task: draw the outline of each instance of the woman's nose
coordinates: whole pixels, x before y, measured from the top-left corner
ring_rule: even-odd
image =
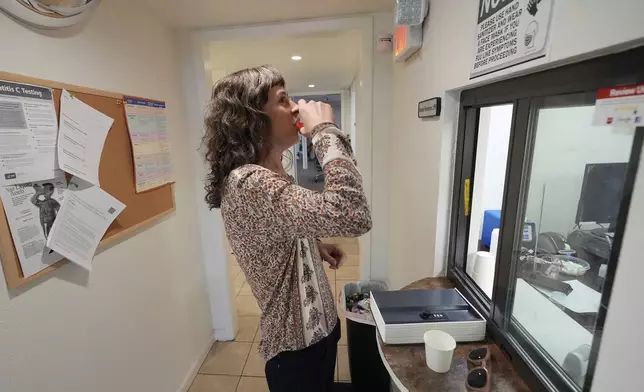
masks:
[[[290,102],[291,110],[291,112],[294,114],[298,114],[299,112],[299,107],[292,99]]]

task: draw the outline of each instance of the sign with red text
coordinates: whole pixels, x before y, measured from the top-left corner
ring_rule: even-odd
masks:
[[[610,125],[628,127],[644,126],[644,84],[634,85],[600,89],[597,93],[595,111],[593,119],[593,125]]]
[[[531,60],[545,56],[552,9],[554,0],[479,0],[478,20],[475,41],[475,51],[470,76],[472,78],[503,69]]]

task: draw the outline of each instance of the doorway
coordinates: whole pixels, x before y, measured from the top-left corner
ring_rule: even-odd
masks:
[[[358,56],[359,76],[348,81],[347,85],[356,84],[355,123],[360,125],[355,133],[355,152],[361,168],[367,198],[371,201],[372,189],[372,128],[374,112],[373,91],[374,52],[373,48],[374,22],[383,23],[391,18],[386,15],[377,15],[312,21],[279,23],[272,25],[233,27],[198,31],[185,36],[184,45],[186,62],[184,71],[186,76],[185,91],[189,113],[188,120],[191,129],[201,129],[203,104],[208,100],[214,74],[218,72],[225,74],[225,69],[218,69],[212,58],[211,44],[242,40],[257,41],[270,39],[278,40],[288,35],[326,37],[350,32],[358,37],[358,47],[351,50]],[[213,325],[217,340],[233,340],[237,331],[237,294],[233,284],[229,280],[231,263],[227,262],[228,253],[220,213],[216,211],[208,211],[199,192],[196,200],[198,211],[197,217],[200,227],[202,252],[209,293]],[[361,279],[369,279],[371,267],[371,232],[359,239],[360,254],[355,256],[360,261],[358,266],[354,267]],[[300,84],[299,91],[292,82],[287,87],[291,92],[310,93],[341,90],[345,87],[334,88],[306,80],[306,84]],[[195,188],[201,191],[203,187],[204,166],[200,154],[194,153]],[[235,58],[245,51],[242,47],[234,45],[231,57]],[[193,132],[194,144],[198,146],[201,133]],[[383,132],[382,127],[377,127],[378,132]],[[288,56],[295,55],[289,50]],[[378,215],[374,208],[374,218]],[[222,57],[220,53],[213,53]]]

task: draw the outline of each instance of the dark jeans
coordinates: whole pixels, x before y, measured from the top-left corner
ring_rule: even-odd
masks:
[[[265,367],[266,379],[271,392],[332,392],[337,354],[337,345],[341,335],[339,319],[337,324],[331,334],[317,343],[302,350],[282,352],[268,361]]]

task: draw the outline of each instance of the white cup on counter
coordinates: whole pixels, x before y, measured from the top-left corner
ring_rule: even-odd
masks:
[[[454,351],[456,347],[455,339],[448,333],[438,330],[433,330],[425,332],[424,337],[426,360],[427,366],[432,370],[438,373],[444,373],[448,372],[451,366]]]

